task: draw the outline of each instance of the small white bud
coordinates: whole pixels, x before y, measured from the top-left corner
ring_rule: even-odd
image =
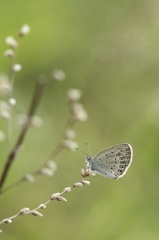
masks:
[[[2,233],[2,230],[0,228],[0,233]]]
[[[90,170],[88,167],[86,170],[82,168],[81,171],[82,178],[83,177],[87,177],[91,175]]]
[[[45,169],[44,167],[39,170],[39,171],[42,175],[51,176],[53,175],[53,173],[52,169],[46,168]]]
[[[68,98],[72,101],[77,101],[81,98],[82,94],[81,90],[77,89],[70,89],[68,92]]]
[[[42,217],[44,215],[39,212],[34,210],[32,211],[31,212],[32,215]]]
[[[78,146],[77,142],[70,140],[64,140],[63,142],[63,146],[73,151],[77,150],[75,149],[79,147]]]
[[[76,134],[74,130],[72,129],[67,129],[65,135],[66,138],[69,139],[74,139],[76,136]]]
[[[2,73],[0,75],[0,94],[2,95],[6,95],[10,93],[11,93],[12,89],[12,86],[9,80],[8,81],[8,76],[6,74]]]
[[[57,199],[58,201],[62,201],[67,202],[67,199],[61,196],[60,195]]]
[[[31,210],[28,208],[24,208],[19,211],[19,215],[21,215],[25,214]]]
[[[67,201],[64,197],[60,196],[62,194],[58,193],[53,194],[51,196],[51,200],[63,201],[67,202]]]
[[[50,160],[48,160],[46,164],[47,167],[51,169],[55,172],[57,169],[57,165],[54,161]]]
[[[9,219],[4,219],[4,223],[12,223],[12,220],[8,218]]]
[[[25,180],[31,183],[35,182],[35,177],[31,174],[27,174],[24,178]]]
[[[51,200],[55,200],[62,194],[58,193],[55,193],[51,195]]]
[[[12,220],[10,219],[8,219],[7,223],[12,223]]]
[[[1,116],[6,120],[10,120],[10,113],[7,111],[3,110],[1,113]]]
[[[84,180],[82,180],[81,183],[85,185],[90,185],[90,181]]]
[[[11,58],[14,57],[15,54],[13,50],[12,49],[8,49],[4,52],[4,56],[7,57]]]
[[[43,123],[42,119],[38,116],[33,116],[31,120],[31,125],[38,128],[42,126],[43,124]]]
[[[65,187],[64,190],[66,192],[70,192],[72,190],[71,187]]]
[[[73,186],[74,187],[82,187],[84,185],[80,182],[76,182],[78,183],[74,183]]]
[[[88,117],[87,113],[82,105],[83,104],[78,103],[74,103],[76,104],[73,104],[73,108],[74,114],[76,116],[74,116],[76,120],[83,122],[87,121]]]
[[[52,74],[53,78],[58,81],[63,81],[64,80],[66,76],[64,71],[60,69],[57,69],[53,71]]]
[[[40,203],[39,208],[44,209],[46,208],[46,205],[45,204],[41,204]]]
[[[96,175],[95,171],[90,171],[90,175],[92,176],[96,176]]]
[[[19,33],[19,35],[22,37],[27,35],[30,31],[30,29],[29,25],[25,24],[20,28]]]
[[[8,36],[5,40],[6,44],[10,47],[15,48],[19,45],[18,44],[14,37],[10,36]]]
[[[12,106],[16,105],[16,100],[14,98],[10,98],[9,100],[8,98],[8,103]]]
[[[12,68],[12,69],[14,72],[18,72],[21,71],[22,67],[20,64],[14,64]]]

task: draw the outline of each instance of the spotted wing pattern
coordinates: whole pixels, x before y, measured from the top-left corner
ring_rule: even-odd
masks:
[[[133,152],[132,148],[130,144],[120,144],[110,147],[94,156],[93,158],[89,157],[86,158],[87,163],[90,170],[94,171],[97,173],[109,178],[117,179],[123,176],[126,172],[130,165],[132,161]]]

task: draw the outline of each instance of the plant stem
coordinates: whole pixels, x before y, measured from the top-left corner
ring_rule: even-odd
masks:
[[[37,108],[41,98],[43,94],[43,92],[47,84],[47,83],[46,79],[40,79],[37,83],[35,88],[32,100],[30,106],[27,116],[27,121],[25,125],[23,127],[21,131],[17,141],[15,145],[11,151],[10,152],[8,156],[1,175],[0,182],[0,190],[1,190],[4,184],[10,169],[14,159],[19,151],[21,146],[23,142],[27,132],[30,126],[32,118]]]

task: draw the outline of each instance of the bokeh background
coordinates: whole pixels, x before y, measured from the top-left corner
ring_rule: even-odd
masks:
[[[39,75],[50,75],[53,69],[60,68],[66,73],[66,80],[61,83],[51,84],[42,101],[37,113],[44,121],[43,127],[39,129],[31,128],[26,138],[22,153],[18,157],[11,169],[6,185],[15,181],[25,174],[36,170],[44,161],[54,146],[56,146],[63,132],[68,115],[67,102],[67,91],[71,88],[79,88],[83,91],[82,103],[87,110],[89,118],[87,122],[77,124],[74,129],[77,135],[76,139],[81,149],[86,150],[84,142],[88,142],[93,155],[107,147],[118,143],[127,142],[133,146],[134,154],[133,163],[125,177],[116,181],[97,176],[90,178],[91,184],[75,190],[65,195],[68,202],[53,202],[43,211],[44,217],[40,218],[29,216],[18,218],[11,224],[1,226],[3,232],[0,238],[9,240],[26,239],[58,239],[73,240],[88,239],[130,240],[134,239],[155,240],[159,239],[159,193],[158,189],[159,177],[159,155],[158,151],[159,139],[159,2],[155,0],[123,0],[119,1],[91,0],[49,0],[7,1],[0,0],[0,72],[8,72],[10,62],[2,56],[6,46],[4,40],[7,35],[16,35],[20,26],[25,23],[29,24],[32,32],[20,42],[18,62],[22,64],[23,70],[17,74],[14,93],[17,100],[16,112],[26,112],[31,99],[35,83]],[[13,215],[20,209],[24,207],[34,208],[48,199],[52,193],[57,192],[81,179],[80,170],[85,164],[84,157],[81,153],[65,150],[55,159],[59,169],[52,178],[44,177],[39,177],[34,184],[27,183],[7,192],[0,200],[0,219]],[[8,152],[7,141],[0,143],[1,158],[0,163],[1,170]],[[1,121],[1,126],[6,132],[6,124]],[[15,141],[19,130],[15,127]]]

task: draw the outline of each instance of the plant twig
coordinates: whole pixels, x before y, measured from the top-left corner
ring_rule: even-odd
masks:
[[[10,217],[4,219],[0,221],[0,225],[4,223],[12,223],[12,220],[18,217],[30,214],[34,216],[37,216],[42,217],[43,215],[42,213],[37,210],[40,210],[45,209],[48,204],[53,200],[67,202],[67,199],[62,196],[63,194],[71,192],[74,188],[84,187],[82,186],[87,185],[91,184],[90,183],[90,181],[85,180],[84,177],[87,177],[91,175],[89,169],[83,170],[85,169],[81,169],[82,180],[78,182],[75,182],[72,186],[66,187],[64,188],[62,192],[54,193],[50,196],[49,200],[48,200],[44,203],[42,203],[37,207],[31,210],[28,208],[27,207],[22,209],[16,214]],[[1,231],[2,233],[2,230]]]
[[[59,142],[55,148],[53,148],[53,149],[47,158],[44,162],[41,167],[38,168],[38,169],[31,173],[25,175],[15,182],[6,187],[2,189],[0,193],[1,195],[5,193],[11,189],[27,181],[33,182],[35,177],[39,175],[47,175],[47,173],[42,171],[44,170],[43,169],[49,168],[48,163],[51,159],[52,162],[57,156],[65,147],[64,143],[63,145],[65,139],[67,139],[66,134],[67,130],[72,129],[75,124],[77,121],[74,117],[74,113],[72,109],[72,104],[74,104],[70,101],[68,101],[69,116],[67,121],[66,126]],[[54,168],[53,171],[54,173]],[[48,175],[50,176],[49,173]],[[31,109],[30,110],[31,112]],[[49,172],[50,174],[50,171]]]
[[[18,139],[15,145],[11,151],[10,152],[7,159],[3,170],[2,171],[1,177],[0,180],[0,192],[4,184],[9,171],[13,162],[13,161],[15,158],[20,149],[22,143],[30,126],[32,118],[37,108],[39,103],[42,96],[47,83],[46,79],[40,79],[37,83],[35,89],[32,100],[30,106],[27,116],[27,121],[25,125],[23,127],[21,131]]]

